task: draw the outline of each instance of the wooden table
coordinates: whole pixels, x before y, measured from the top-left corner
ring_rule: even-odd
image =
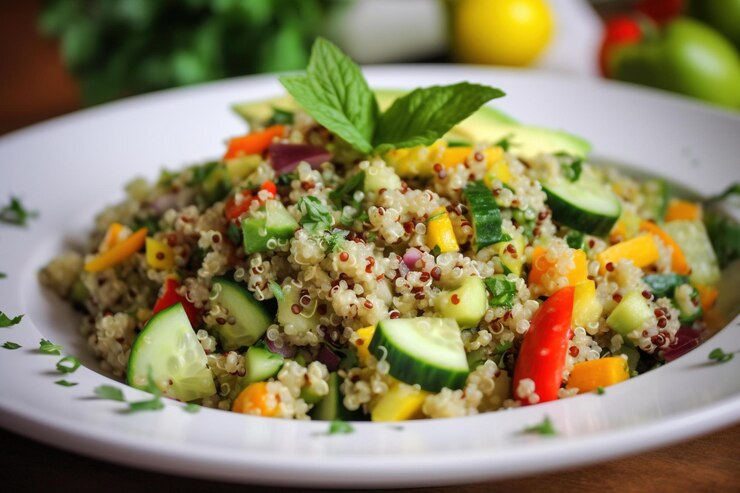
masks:
[[[607,491],[740,491],[740,425],[701,438],[663,449],[572,471],[451,488],[421,488],[417,492],[448,491],[470,492],[499,491],[513,492],[590,491],[597,489]],[[5,0],[0,7],[0,134],[79,107],[79,98],[73,80],[60,68],[56,47],[36,34],[34,27],[37,5],[23,0]],[[106,492],[158,491],[201,492],[234,487],[229,484],[183,478],[128,468],[65,452],[27,439],[13,433],[0,431],[0,467],[3,471],[1,483],[4,491],[90,491],[104,488]],[[249,491],[288,491],[280,488],[250,487]]]

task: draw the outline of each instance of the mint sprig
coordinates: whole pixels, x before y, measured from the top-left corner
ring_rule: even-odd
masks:
[[[417,89],[395,100],[389,109],[381,114],[376,99],[358,66],[327,39],[319,38],[314,43],[305,75],[280,76],[280,82],[301,106],[317,121],[360,153],[384,152],[393,148],[405,148],[431,144],[442,136],[488,101],[506,95],[503,91],[487,86],[465,82],[446,86],[434,86]]]

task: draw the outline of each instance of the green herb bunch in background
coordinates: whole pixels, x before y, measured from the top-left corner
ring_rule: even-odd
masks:
[[[251,73],[280,71],[302,68],[306,65],[311,44],[330,16],[352,0],[50,0],[45,3],[39,19],[41,33],[59,40],[63,62],[79,80],[83,99],[89,105],[121,97],[149,91]]]

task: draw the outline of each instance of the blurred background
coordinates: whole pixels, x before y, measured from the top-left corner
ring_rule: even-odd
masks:
[[[80,108],[146,92],[248,74],[305,68],[312,40],[320,34],[334,41],[359,63],[464,63],[510,66],[559,71],[586,77],[609,77],[675,92],[733,111],[740,111],[740,0],[46,0],[3,0],[0,4],[0,133]]]

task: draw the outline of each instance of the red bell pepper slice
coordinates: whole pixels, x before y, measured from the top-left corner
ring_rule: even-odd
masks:
[[[571,324],[574,298],[574,286],[568,286],[559,290],[545,301],[536,312],[530,323],[530,327],[524,338],[517,360],[514,373],[513,386],[515,397],[523,405],[530,405],[529,398],[525,399],[516,394],[519,383],[522,379],[528,378],[533,380],[535,384],[535,391],[539,397],[539,402],[546,402],[556,399],[562,383],[562,373],[564,369],[569,340],[572,336]]]
[[[172,278],[167,278],[164,285],[164,292],[156,302],[151,314],[153,315],[177,303],[182,303],[184,309],[193,328],[197,327],[200,317],[200,311],[190,302],[176,291],[179,286],[179,282]]]
[[[243,214],[248,211],[253,201],[258,200],[262,204],[266,202],[255,196],[256,194],[250,190],[244,190],[237,193],[242,196],[242,199],[237,206],[235,196],[230,197],[225,204],[224,213],[227,219],[233,221],[237,219]],[[277,194],[277,186],[271,181],[267,180],[260,186],[260,191],[267,191],[267,200],[274,198]]]

